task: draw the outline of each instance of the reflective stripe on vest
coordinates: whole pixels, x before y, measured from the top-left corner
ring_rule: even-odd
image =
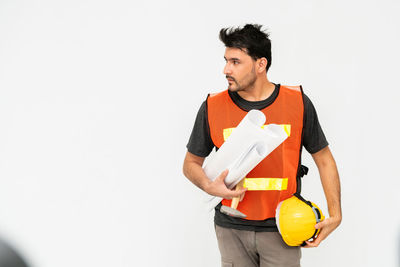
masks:
[[[279,202],[292,196],[297,191],[297,180],[296,180],[300,157],[301,138],[303,126],[303,100],[301,88],[297,86],[285,87],[287,86],[280,86],[279,93],[273,103],[261,110],[266,116],[266,125],[272,123],[281,125],[289,135],[287,139],[262,161],[251,171],[247,174],[243,186],[248,188],[244,198],[239,204],[237,209],[247,215],[246,220],[264,220],[275,216],[275,209]],[[215,146],[219,148],[225,141],[247,113],[236,105],[229,96],[228,90],[211,95],[207,99],[207,112],[211,138]],[[227,206],[231,206],[231,200],[223,199],[222,204]]]
[[[288,179],[286,178],[245,178],[244,182],[243,187],[248,189],[248,191],[252,191],[271,190],[280,190],[278,191],[286,190],[287,188]]]

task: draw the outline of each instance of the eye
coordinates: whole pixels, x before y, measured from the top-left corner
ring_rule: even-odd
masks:
[[[239,61],[235,60],[233,62],[234,66],[235,65],[239,64]]]

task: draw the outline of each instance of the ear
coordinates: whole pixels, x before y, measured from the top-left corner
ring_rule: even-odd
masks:
[[[264,57],[257,59],[256,65],[257,67],[257,72],[261,73],[266,70],[267,64],[268,62],[266,58]]]

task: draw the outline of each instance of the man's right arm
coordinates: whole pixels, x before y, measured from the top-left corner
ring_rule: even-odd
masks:
[[[183,167],[183,174],[194,184],[201,189],[207,193],[211,195],[218,196],[227,199],[240,196],[246,191],[246,188],[237,191],[228,189],[225,184],[224,180],[228,173],[228,170],[226,170],[219,175],[213,182],[206,175],[202,167],[205,158],[197,156],[193,154],[188,151],[185,157]]]

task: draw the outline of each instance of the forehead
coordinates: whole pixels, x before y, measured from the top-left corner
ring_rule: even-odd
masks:
[[[227,47],[225,50],[224,58],[225,57],[227,59],[235,58],[240,59],[247,59],[251,58],[247,53],[242,50],[238,48],[233,48]]]

